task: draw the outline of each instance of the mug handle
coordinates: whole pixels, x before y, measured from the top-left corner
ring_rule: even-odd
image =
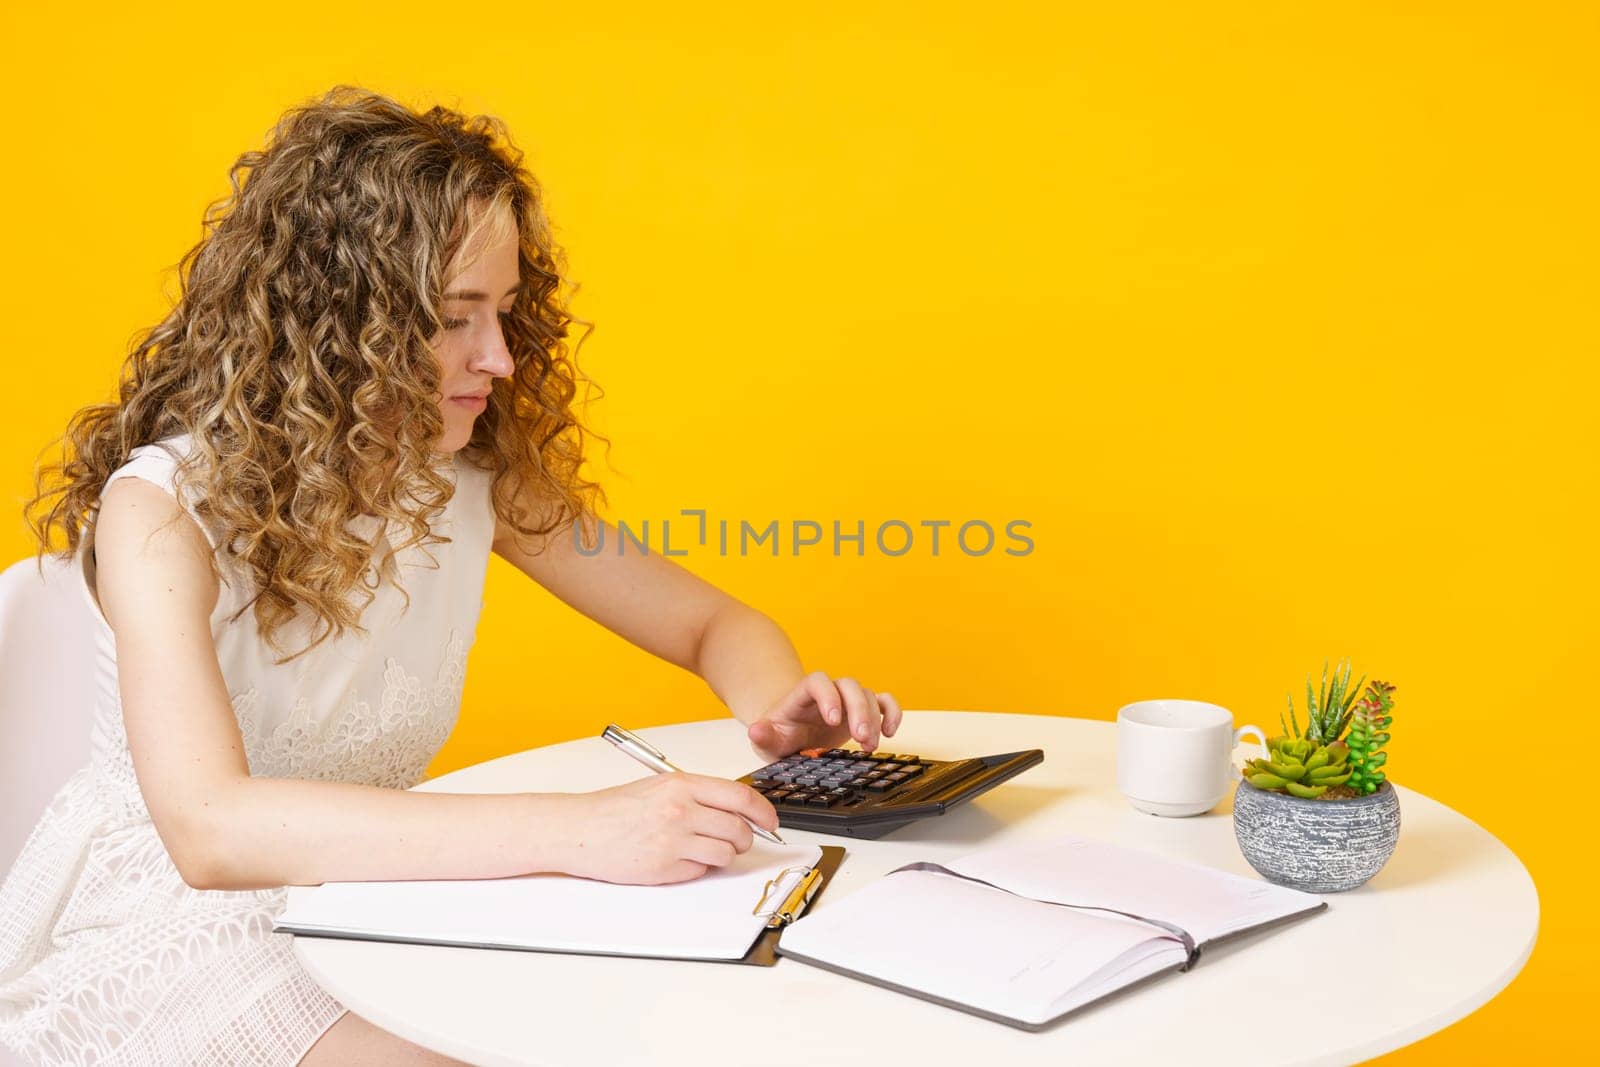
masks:
[[[1233,734],[1233,744],[1235,749],[1247,735],[1253,735],[1260,746],[1263,759],[1271,760],[1271,753],[1269,749],[1266,736],[1261,729],[1253,725],[1246,725],[1235,730]]]

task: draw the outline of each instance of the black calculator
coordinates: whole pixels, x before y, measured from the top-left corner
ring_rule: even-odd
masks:
[[[870,839],[879,838],[912,821],[940,815],[1043,761],[1043,750],[1035,749],[998,755],[944,761],[882,751],[808,748],[738,779],[765,795],[778,812],[780,827]]]

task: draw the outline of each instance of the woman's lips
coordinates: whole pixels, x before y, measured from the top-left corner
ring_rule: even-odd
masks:
[[[472,396],[457,396],[451,398],[452,402],[476,412],[482,412],[486,407],[487,401],[486,397]]]

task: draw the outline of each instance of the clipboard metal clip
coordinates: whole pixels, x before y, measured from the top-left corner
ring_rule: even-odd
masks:
[[[762,896],[751,914],[767,914],[769,918],[766,928],[771,929],[786,925],[801,915],[823,881],[822,873],[818,868],[789,867],[780,872],[777,877],[768,880],[763,890]],[[781,903],[766,913],[762,910],[775,888],[781,885],[787,875],[795,871],[804,871],[803,876],[795,887]]]

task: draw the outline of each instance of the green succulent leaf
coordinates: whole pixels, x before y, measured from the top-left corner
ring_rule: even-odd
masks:
[[[1279,761],[1275,760],[1269,763],[1270,773],[1287,780],[1298,780],[1306,774],[1306,765],[1294,760]]]
[[[1320,728],[1321,739],[1327,741],[1334,740],[1328,733],[1342,710],[1342,685],[1338,669],[1336,667],[1330,684],[1325,684],[1322,700],[1322,717]],[[1348,676],[1344,680],[1347,684]]]
[[[1306,693],[1308,713],[1308,726],[1305,736],[1314,736],[1317,713],[1317,699],[1312,687],[1310,676],[1308,675],[1306,681]]]

